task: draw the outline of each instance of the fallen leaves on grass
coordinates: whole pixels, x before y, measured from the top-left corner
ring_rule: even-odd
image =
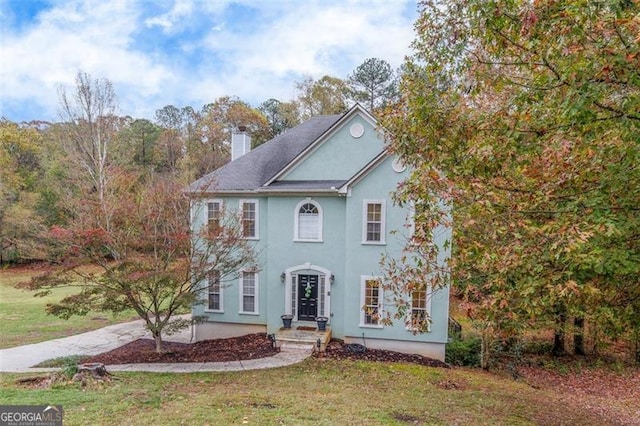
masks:
[[[525,366],[518,369],[519,374],[530,385],[536,389],[545,390],[551,390],[559,394],[560,398],[565,401],[574,403],[607,419],[615,419],[616,423],[627,425],[640,425],[640,369],[630,369],[620,372],[615,372],[605,368],[590,368],[565,373],[536,366]]]

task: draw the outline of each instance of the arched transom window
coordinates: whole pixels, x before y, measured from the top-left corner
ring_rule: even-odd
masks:
[[[303,241],[322,241],[322,210],[319,204],[314,201],[307,199],[298,204],[296,208],[294,240]]]

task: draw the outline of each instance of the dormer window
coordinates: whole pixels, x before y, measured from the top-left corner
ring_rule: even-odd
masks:
[[[317,242],[322,241],[322,210],[320,205],[309,198],[299,203],[296,207],[294,222],[295,226],[294,233],[294,241],[306,241]]]

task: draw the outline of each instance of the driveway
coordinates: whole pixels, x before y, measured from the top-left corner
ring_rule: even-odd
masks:
[[[0,372],[20,373],[25,372],[44,372],[60,370],[57,368],[30,368],[46,360],[73,355],[94,355],[111,350],[143,337],[150,338],[150,334],[145,328],[142,320],[129,322],[113,325],[96,330],[76,335],[44,342],[0,350]],[[241,361],[194,363],[154,364],[134,364],[112,365],[107,366],[108,371],[134,371],[182,373],[211,371],[236,371],[282,367],[300,362],[311,355],[313,351],[313,343],[302,347],[282,345],[281,352],[271,357]],[[163,336],[163,340],[184,343],[190,343],[192,339],[192,329],[186,329],[178,333],[168,336]]]
[[[135,321],[112,325],[96,330],[76,335],[44,342],[0,350],[0,372],[24,372],[49,371],[57,369],[39,369],[29,368],[46,360],[73,355],[94,355],[114,349],[142,337],[150,337],[150,333],[145,328],[142,320]],[[191,341],[191,329],[186,329],[180,333],[163,337],[167,341],[171,341],[187,343]]]

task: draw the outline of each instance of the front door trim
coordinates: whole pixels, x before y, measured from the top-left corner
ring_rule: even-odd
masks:
[[[324,291],[319,291],[318,300],[318,316],[322,316],[330,318],[330,283],[331,271],[325,268],[306,262],[306,263],[285,269],[285,314],[294,315],[294,320],[298,321],[298,297],[293,297],[293,277],[299,274],[310,275],[317,274],[319,279],[319,289],[323,288]]]

